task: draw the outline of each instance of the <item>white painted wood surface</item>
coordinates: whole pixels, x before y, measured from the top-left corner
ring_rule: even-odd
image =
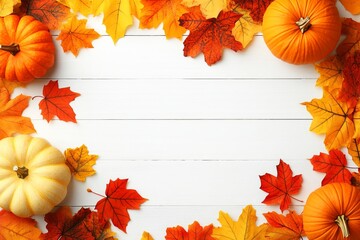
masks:
[[[300,103],[321,96],[321,91],[314,86],[318,75],[313,65],[293,66],[276,59],[267,48],[261,35],[256,36],[253,43],[243,52],[225,51],[221,62],[209,67],[200,56],[195,59],[183,57],[183,43],[178,40],[166,40],[161,29],[151,30],[139,30],[136,25],[130,29],[127,36],[114,45],[110,37],[105,35],[99,18],[90,19],[89,25],[104,35],[93,43],[95,48],[82,50],[77,58],[70,54],[63,53],[58,41],[56,67],[42,80],[23,89],[17,90],[14,94],[22,93],[32,96],[41,94],[42,87],[49,79],[58,80],[60,87],[69,87],[82,95],[71,104],[77,114],[77,124],[63,122],[56,120],[49,123],[43,120],[37,105],[39,99],[32,100],[24,115],[32,117],[38,136],[48,139],[58,149],[74,148],[84,144],[88,146],[90,153],[100,155],[95,168],[98,173],[83,183],[74,181],[69,188],[69,194],[62,204],[72,206],[76,211],[80,206],[93,207],[100,198],[86,192],[87,187],[101,193],[110,179],[129,178],[129,188],[135,189],[148,200],[139,211],[130,211],[131,220],[126,234],[113,227],[119,239],[140,240],[143,231],[149,231],[155,239],[164,239],[166,228],[181,225],[185,228],[196,220],[205,225],[212,223],[218,227],[217,217],[220,210],[226,211],[236,220],[245,205],[252,204],[257,209],[259,224],[265,220],[261,214],[273,210],[280,212],[279,208],[267,206],[261,203],[267,194],[261,190],[259,176],[268,172],[276,175],[276,166],[281,159],[290,164],[295,174],[303,174],[304,182],[298,198],[304,200],[312,190],[319,187],[323,175],[313,172],[308,158],[325,150],[322,137],[309,132],[311,116]],[[295,201],[294,208],[301,212],[302,204]]]

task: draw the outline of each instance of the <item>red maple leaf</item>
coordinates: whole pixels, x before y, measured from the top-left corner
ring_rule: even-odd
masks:
[[[221,11],[217,18],[206,19],[202,14],[198,6],[191,8],[191,12],[184,14],[180,17],[180,25],[191,31],[190,33],[184,42],[184,56],[196,57],[201,51],[204,54],[205,60],[208,65],[212,65],[221,59],[223,50],[225,48],[229,48],[235,51],[243,49],[242,44],[236,40],[232,34],[232,30],[241,15],[232,11],[227,12]]]
[[[179,226],[174,227],[170,228],[167,228],[166,233],[167,233],[165,237],[166,240],[216,240],[210,235],[212,235],[213,229],[213,225],[211,224],[207,226],[203,227],[196,221],[195,222],[188,226],[188,231],[186,231],[183,227]]]
[[[347,57],[344,64],[343,73],[343,77],[344,77],[340,94],[339,98],[345,101],[353,102],[356,104],[357,100],[360,96],[360,50],[358,50],[353,53]]]
[[[104,239],[111,240],[115,234],[110,228],[110,222],[99,221],[98,217],[98,213],[91,210],[87,208],[82,208],[73,216],[69,207],[63,206],[58,209],[54,212],[46,214],[44,219],[47,223],[46,227],[48,232],[42,235],[42,239],[47,240],[56,240],[60,239],[65,240],[77,240],[100,239]]]
[[[293,177],[293,173],[289,165],[284,162],[285,161],[280,160],[280,162],[277,166],[277,177],[274,176],[268,173],[264,175],[260,176],[261,184],[260,189],[268,193],[268,194],[262,203],[269,204],[280,204],[281,211],[288,209],[291,203],[291,199],[295,199],[295,200],[299,201],[291,195],[298,193],[301,187],[302,183],[302,174],[294,176]]]
[[[334,149],[329,151],[329,154],[323,153],[318,154],[320,155],[314,155],[310,160],[313,166],[313,170],[324,173],[327,173],[322,181],[322,185],[325,185],[329,183],[336,182],[346,182],[351,184],[351,180],[352,176],[351,172],[347,168],[347,162],[346,157],[340,150]]]
[[[111,219],[113,224],[121,230],[126,233],[126,229],[127,225],[130,220],[128,209],[138,210],[141,204],[148,200],[142,197],[141,197],[137,191],[132,189],[126,189],[127,185],[128,179],[116,179],[115,181],[111,180],[106,187],[105,196],[96,193],[89,189],[87,191],[103,197],[102,199],[97,202],[95,208],[98,212],[100,220],[107,221]]]
[[[43,96],[36,96],[32,99],[39,97],[43,98],[39,104],[39,108],[41,109],[41,113],[45,119],[49,122],[51,120],[56,116],[63,121],[67,121],[76,122],[75,114],[70,104],[76,97],[80,96],[80,94],[75,92],[71,91],[69,87],[63,88],[58,88],[58,81],[51,81],[46,85],[44,86],[43,91]]]
[[[230,2],[231,8],[237,8],[239,7],[243,9],[250,11],[250,15],[255,22],[261,23],[263,20],[263,16],[267,8],[270,4],[270,3],[274,1],[275,0],[260,0],[262,1],[256,0],[233,0]]]

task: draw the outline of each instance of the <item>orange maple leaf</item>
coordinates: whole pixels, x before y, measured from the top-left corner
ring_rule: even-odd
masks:
[[[36,240],[40,239],[41,234],[41,230],[36,227],[36,221],[30,218],[21,218],[16,216],[12,213],[4,210],[0,210],[0,240],[10,240],[14,239],[19,240]]]
[[[86,146],[82,145],[81,147],[73,149],[69,148],[65,151],[66,164],[68,165],[75,179],[79,180],[80,181],[85,181],[87,176],[91,176],[95,174],[95,170],[91,166],[95,165],[97,158],[98,160],[98,155],[90,155],[88,150]]]
[[[82,239],[102,239],[113,240],[115,233],[111,231],[110,227],[112,227],[108,221],[100,221],[97,213],[87,208],[82,208],[73,216],[70,207],[66,206],[62,206],[55,211],[50,213],[46,214],[44,219],[47,223],[46,227],[48,232],[42,235],[42,239],[46,240],[71,239],[77,240]]]
[[[298,193],[301,187],[302,183],[302,174],[294,176],[293,177],[293,173],[289,165],[284,162],[285,161],[280,160],[280,162],[277,166],[277,175],[276,177],[268,173],[264,175],[260,176],[261,184],[260,189],[261,189],[269,194],[265,198],[262,203],[269,204],[280,204],[281,211],[288,209],[291,203],[292,199],[299,201],[301,201],[291,196]]]
[[[98,212],[100,220],[109,221],[107,220],[111,219],[112,223],[121,230],[126,233],[126,229],[127,225],[130,220],[128,209],[138,210],[141,204],[148,200],[142,197],[136,190],[131,189],[127,189],[127,185],[128,179],[117,179],[115,180],[110,180],[106,187],[105,196],[99,194],[94,192],[90,188],[87,192],[91,192],[103,198],[97,202],[95,208]]]
[[[360,50],[357,50],[352,54],[347,57],[344,64],[343,75],[344,79],[342,83],[342,87],[340,92],[339,95],[339,99],[343,100],[344,101],[355,102],[359,99],[360,95]]]
[[[310,127],[310,130],[318,134],[326,134],[324,142],[327,149],[329,150],[333,149],[337,149],[344,146],[348,146],[350,144],[355,132],[355,128],[354,123],[352,118],[352,114],[354,110],[353,104],[348,102],[343,102],[338,99],[338,95],[339,89],[335,89],[331,92],[324,88],[323,91],[323,95],[322,99],[314,99],[310,102],[306,102],[301,104],[305,105],[308,111],[313,116],[313,120]]]
[[[334,149],[329,151],[329,154],[323,153],[318,154],[320,155],[314,155],[310,160],[314,170],[319,172],[326,173],[325,177],[322,181],[322,185],[325,185],[329,183],[338,182],[345,182],[350,184],[352,176],[351,172],[347,168],[347,162],[346,157],[340,150]]]
[[[297,240],[301,239],[305,234],[303,227],[303,222],[302,215],[297,214],[295,211],[289,211],[289,213],[285,216],[281,214],[274,212],[265,213],[264,215],[266,219],[270,226],[267,230],[266,237],[272,240],[284,240],[282,239],[291,240]]]
[[[170,228],[167,228],[166,233],[167,233],[165,237],[166,240],[182,240],[186,239],[193,240],[214,240],[216,239],[211,236],[212,235],[213,229],[213,225],[211,224],[207,226],[203,227],[196,221],[189,225],[188,227],[188,231],[186,231],[183,227],[179,226],[174,227]]]
[[[18,87],[23,87],[27,84],[16,81],[10,81],[3,79],[0,78],[0,89],[3,88],[5,88],[9,93],[9,94],[13,93],[13,90]]]
[[[157,28],[162,22],[165,34],[167,38],[173,38],[173,37],[181,39],[183,35],[186,31],[186,29],[180,26],[178,21],[181,16],[189,11],[189,8],[183,5],[181,0],[142,0],[143,7],[141,11],[140,18],[140,28]]]
[[[41,113],[45,119],[49,122],[51,120],[56,116],[63,121],[67,121],[76,122],[75,114],[73,110],[69,104],[77,97],[81,94],[71,91],[69,87],[63,88],[58,88],[58,81],[51,81],[46,85],[44,86],[43,91],[43,96],[36,96],[32,99],[39,97],[43,98],[39,104],[39,108],[41,109]]]
[[[66,6],[60,3],[55,0],[22,0],[22,5],[21,3],[20,11],[27,15],[30,15],[42,22],[51,30],[59,29],[62,23],[70,14],[70,9]]]
[[[337,53],[341,58],[345,59],[347,55],[352,53],[356,51],[356,50],[360,50],[360,23],[353,20],[353,19],[349,18],[345,18],[342,23],[342,34],[346,35],[345,39],[341,42],[337,48]]]
[[[15,133],[29,134],[36,132],[30,118],[22,116],[23,111],[27,108],[29,103],[30,97],[22,94],[11,100],[9,93],[6,88],[1,88],[0,91],[0,139],[10,136]]]
[[[187,56],[196,57],[201,51],[204,54],[205,60],[208,65],[212,65],[221,59],[223,50],[225,48],[229,48],[235,51],[241,50],[243,47],[241,43],[235,40],[234,36],[232,34],[232,29],[241,16],[242,15],[231,11],[225,12],[221,11],[217,18],[206,19],[202,14],[199,7],[193,7],[191,12],[181,16],[180,20],[180,25],[190,30],[190,35],[184,40],[184,55]]]
[[[343,68],[343,64],[342,62],[337,55],[335,55],[327,58],[320,62],[315,64],[315,69],[320,73],[320,77],[317,80],[316,85],[322,87],[328,87],[328,90],[332,91],[332,90],[337,88],[341,88],[343,80],[343,76],[342,72]]]
[[[351,156],[354,163],[360,168],[360,138],[354,138],[356,139],[352,139],[351,143],[348,147],[348,152],[350,156]]]
[[[94,29],[90,29],[86,28],[87,19],[78,20],[75,16],[71,17],[66,23],[62,25],[60,33],[56,40],[61,40],[61,45],[64,52],[71,51],[77,57],[81,48],[93,48],[92,41],[100,37],[100,36]]]

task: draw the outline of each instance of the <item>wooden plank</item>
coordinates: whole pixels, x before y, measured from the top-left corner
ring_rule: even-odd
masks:
[[[69,147],[77,147],[83,144],[87,145],[90,151],[100,155],[102,159],[113,160],[166,160],[170,159],[179,160],[189,159],[196,160],[215,160],[219,159],[228,160],[265,160],[283,158],[288,160],[295,159],[306,159],[324,150],[323,137],[308,131],[311,122],[307,120],[230,120],[226,121],[206,120],[199,121],[195,120],[182,121],[170,120],[140,120],[136,121],[128,120],[82,120],[77,124],[54,121],[49,124],[44,120],[36,120],[34,124],[39,136],[47,138],[53,145],[63,150]]]
[[[200,80],[166,79],[160,80],[138,79],[134,80],[126,79],[90,79],[72,80],[62,79],[58,81],[60,87],[70,87],[73,91],[81,93],[81,96],[71,103],[78,119],[199,119],[310,119],[311,115],[306,111],[306,107],[299,103],[321,96],[320,88],[315,88],[315,80],[293,79],[276,80],[270,79],[252,79],[230,80],[223,79],[211,80]],[[13,95],[21,93],[31,96],[41,95],[42,85],[48,83],[45,81],[40,83],[29,85],[26,89],[22,89]],[[25,113],[35,119],[43,119],[37,106],[41,98],[35,98]]]

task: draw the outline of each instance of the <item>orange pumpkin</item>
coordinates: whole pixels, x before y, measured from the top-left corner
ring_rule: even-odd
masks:
[[[303,213],[304,230],[309,239],[310,240],[325,240],[323,239],[340,240],[344,239],[351,240],[360,240],[360,189],[349,184],[345,183],[331,183],[319,188],[310,194],[306,202]]]
[[[53,67],[55,55],[55,47],[50,33],[47,27],[42,23],[31,16],[20,17],[16,15],[10,15],[0,19],[0,78],[11,81],[28,82],[45,75],[49,68]]]
[[[322,59],[334,50],[339,40],[341,33],[341,19],[337,8],[333,0],[274,0],[268,7],[264,15],[263,22],[263,35],[265,42],[272,53],[277,57],[288,63],[299,64],[313,63]]]

